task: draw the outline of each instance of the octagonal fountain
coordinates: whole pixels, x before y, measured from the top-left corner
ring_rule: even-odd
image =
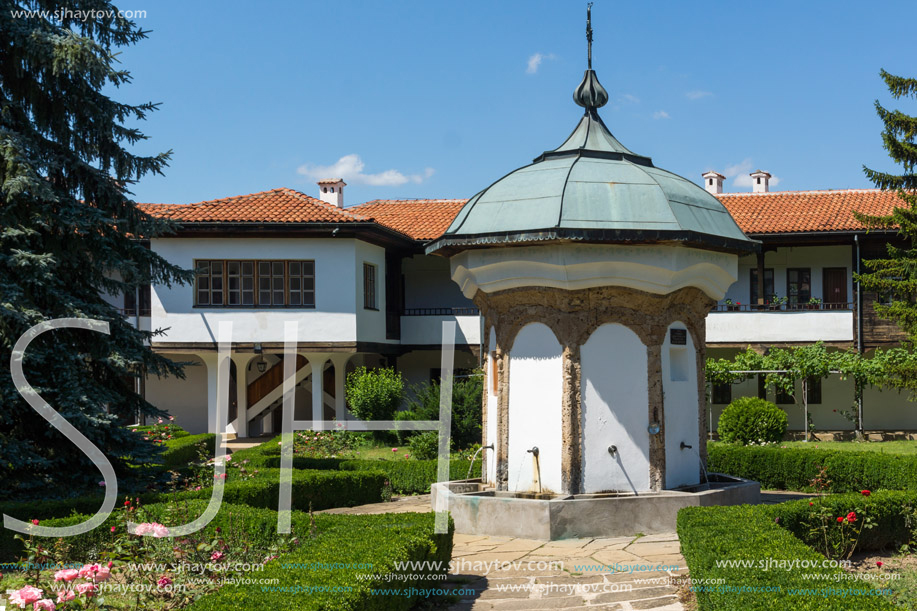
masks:
[[[591,27],[586,23],[590,62],[573,100],[586,111],[571,135],[557,148],[539,155],[531,164],[515,170],[471,198],[442,237],[430,245],[426,251],[450,258],[452,278],[480,309],[485,320],[487,355],[484,407],[483,476],[480,481],[440,483],[434,487],[434,503],[440,506],[447,498],[458,532],[519,536],[546,539],[673,531],[677,510],[685,506],[752,502],[760,495],[757,483],[704,472],[706,427],[704,403],[705,316],[737,278],[738,255],[757,250],[717,199],[687,179],[655,167],[650,158],[631,152],[612,135],[597,112],[609,99],[591,66]]]

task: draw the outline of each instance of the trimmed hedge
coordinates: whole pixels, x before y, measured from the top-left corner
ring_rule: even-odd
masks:
[[[198,459],[198,452],[201,447],[206,447],[207,453],[211,456],[215,455],[215,447],[216,435],[211,433],[194,435],[186,435],[167,440],[163,444],[164,448],[162,455],[163,465],[168,469],[179,469]]]
[[[863,489],[876,490],[917,490],[917,455],[891,454],[865,451],[860,452],[817,449],[744,446],[719,443],[709,443],[707,471],[728,474],[760,482],[763,488],[791,490],[811,490],[811,481],[818,476],[820,466],[825,467],[831,492],[855,492]]]
[[[685,508],[678,512],[677,527],[682,553],[686,560],[691,578],[698,584],[723,579],[723,585],[694,586],[700,611],[726,610],[771,611],[775,609],[856,611],[887,610],[899,609],[881,591],[873,589],[868,582],[843,580],[844,569],[821,566],[825,558],[794,535],[810,538],[806,517],[812,513],[807,500],[773,505]],[[904,525],[905,507],[913,507],[917,502],[917,494],[902,492],[877,493],[867,498],[857,494],[826,497],[822,500],[840,512],[854,505],[860,506],[878,522],[876,528],[863,531],[858,549],[875,549],[908,541],[908,532]],[[717,561],[747,561],[749,566],[717,567]],[[812,579],[813,574],[824,574],[826,579]],[[812,566],[799,566],[808,561]],[[786,571],[786,566],[796,566]]]
[[[440,562],[441,571],[425,571],[429,574],[445,574],[451,555],[454,526],[450,518],[449,534],[433,534],[434,514],[407,514],[351,515],[316,515],[317,536],[291,552],[270,563],[257,578],[280,580],[274,591],[264,591],[262,585],[225,586],[215,593],[201,598],[188,608],[194,611],[212,611],[230,609],[280,609],[298,611],[406,611],[415,607],[421,597],[419,593],[407,594],[410,589],[434,588],[443,581],[431,579],[409,580],[392,579],[389,575],[421,572],[415,569],[396,570],[395,563],[405,561]],[[372,570],[348,568],[359,563],[371,563]],[[336,564],[335,568],[313,569],[317,563]],[[301,533],[308,531],[308,523],[297,527],[294,517],[294,528]],[[357,573],[371,577],[359,581]]]
[[[717,430],[722,441],[744,445],[759,443],[772,443],[782,441],[786,432],[788,420],[786,413],[775,404],[757,397],[741,397],[734,400],[727,406],[719,417]]]

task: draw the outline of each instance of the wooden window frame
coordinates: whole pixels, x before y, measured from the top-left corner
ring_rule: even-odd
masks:
[[[808,304],[812,296],[812,268],[806,268],[795,267],[786,269],[786,294],[788,307],[796,307]],[[808,275],[808,296],[800,297],[799,294],[792,296],[790,288],[792,283],[790,279],[792,272],[799,274],[805,271]],[[802,286],[801,280],[797,280],[796,284]],[[800,291],[797,287],[797,293]]]
[[[363,280],[364,310],[378,311],[378,266],[368,262],[363,262]],[[371,274],[366,273],[371,270]]]
[[[203,263],[207,264],[209,282],[207,289],[201,289],[199,283],[200,274],[194,281],[194,308],[243,309],[314,309],[317,299],[315,282],[316,274],[315,259],[196,259],[192,262],[196,271]],[[302,265],[311,265],[312,271],[311,276],[313,283],[311,304],[290,305],[290,280],[289,263],[298,263]],[[230,305],[229,263],[239,263],[239,286],[238,290],[240,303]],[[245,263],[252,263],[252,304],[244,304],[244,280],[247,276],[242,272]],[[270,284],[268,291],[271,303],[263,304],[261,297],[261,264],[268,264]],[[220,291],[222,303],[212,304],[214,291],[212,282],[215,277],[220,279],[222,287]],[[275,280],[279,280],[283,295],[283,303],[274,303],[275,293],[281,292],[277,287]],[[201,303],[200,294],[202,290],[208,291],[209,303]],[[222,273],[215,276],[212,271],[214,262],[221,265]],[[282,275],[274,274],[274,266],[278,263],[282,264]],[[306,277],[300,272],[300,278]]]

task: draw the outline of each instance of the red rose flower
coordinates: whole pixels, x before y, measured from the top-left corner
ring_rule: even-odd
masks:
[[[846,519],[849,523],[852,523],[856,521],[856,516],[855,512],[851,512],[847,514]]]
[[[876,564],[878,568],[880,568],[882,567],[884,563],[881,561],[877,561]]]
[[[840,523],[844,521],[844,518],[842,517],[838,517],[836,521]]]
[[[862,490],[861,493],[864,496],[870,496],[871,492],[868,490]]]

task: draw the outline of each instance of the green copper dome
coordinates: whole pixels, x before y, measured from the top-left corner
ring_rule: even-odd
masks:
[[[582,243],[676,243],[729,252],[755,251],[758,244],[745,236],[722,204],[704,189],[685,178],[655,167],[650,158],[633,153],[614,137],[600,118],[597,109],[607,103],[608,95],[591,68],[591,28],[587,23],[587,38],[589,42],[589,68],[574,93],[574,101],[585,109],[585,114],[569,137],[556,149],[543,153],[530,164],[508,174],[471,198],[462,209],[443,236],[428,246],[427,252],[448,255],[467,249],[533,243],[576,241]]]
[[[745,236],[722,204],[712,195],[691,181],[670,172],[654,167],[650,158],[634,154],[620,143],[605,126],[594,107],[588,108],[574,131],[561,146],[536,158],[533,163],[511,172],[470,199],[441,238],[428,247],[427,253],[439,251],[448,255],[469,248],[554,241],[570,241],[598,243],[644,243],[677,242],[709,249],[738,252],[755,250],[757,244]]]

